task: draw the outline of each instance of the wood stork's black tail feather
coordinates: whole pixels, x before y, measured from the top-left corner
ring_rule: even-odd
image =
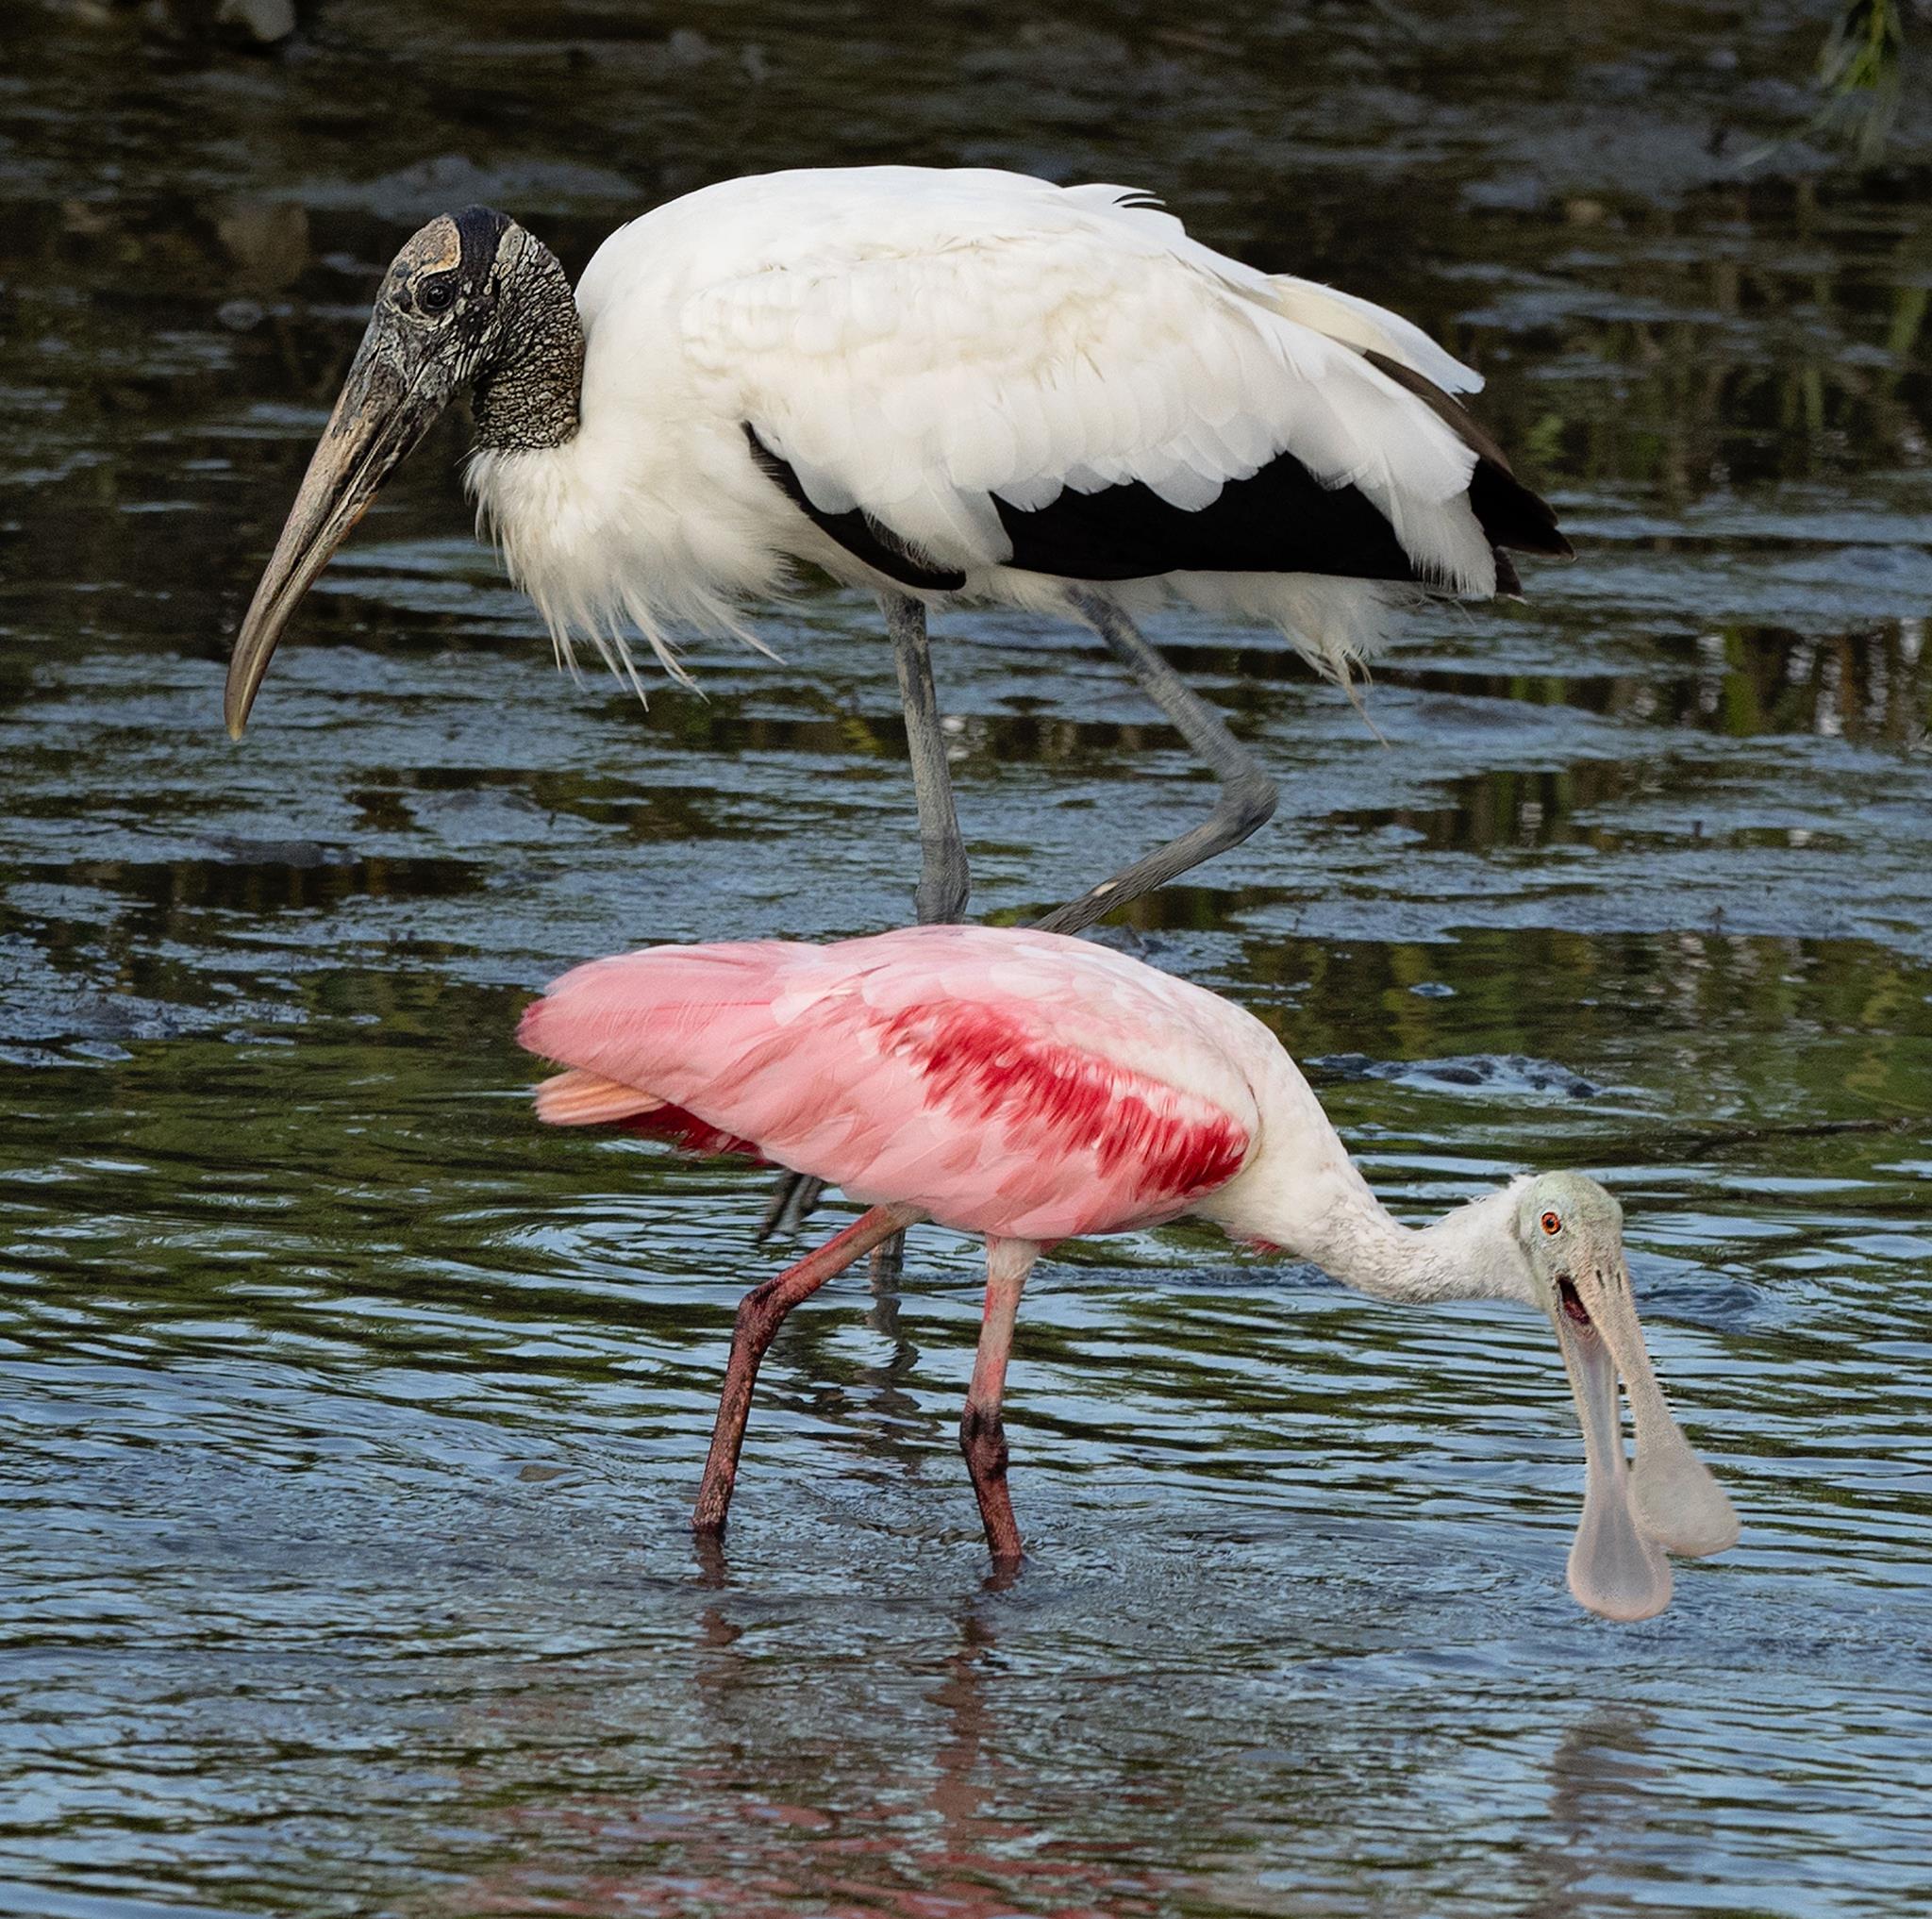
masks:
[[[1539,495],[1492,460],[1479,458],[1470,487],[1470,504],[1491,545],[1555,558],[1574,559],[1574,547],[1559,529],[1554,509]]]
[[[1367,350],[1364,357],[1383,374],[1430,407],[1478,457],[1470,486],[1470,504],[1492,546],[1565,559],[1574,557],[1574,548],[1558,528],[1556,513],[1547,502],[1515,477],[1508,459],[1491,435],[1456,398],[1412,369],[1376,351]],[[1521,591],[1512,566],[1507,569],[1512,584],[1505,588],[1500,551],[1497,592]]]

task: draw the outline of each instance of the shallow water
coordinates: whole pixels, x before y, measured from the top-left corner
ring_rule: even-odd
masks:
[[[1815,23],[1772,8],[1241,8],[1182,27],[1090,7],[1004,28],[979,8],[711,8],[653,17],[591,0],[538,29],[508,4],[448,8],[327,5],[291,52],[242,57],[134,11],[49,8],[13,19],[0,152],[0,1076],[1,1394],[0,1909],[28,1914],[1327,1914],[1917,1913],[1932,1903],[1932,476],[1924,440],[1932,144],[1910,110],[1890,167],[1853,176],[1799,137]],[[1120,935],[1257,1010],[1299,1054],[1390,1203],[1418,1218],[1528,1164],[1589,1167],[1621,1193],[1658,1367],[1745,1516],[1736,1551],[1680,1570],[1674,1609],[1636,1628],[1579,1613],[1560,1586],[1581,1459],[1555,1343],[1521,1312],[1396,1312],[1190,1229],[1061,1249],[1028,1285],[1008,1413],[1026,1573],[990,1584],[953,1432],[977,1321],[974,1248],[925,1228],[896,1301],[847,1279],[800,1312],[768,1360],[727,1550],[701,1556],[684,1529],[737,1296],[773,1265],[748,1243],[759,1176],[533,1126],[514,1015],[566,962],[646,939],[857,932],[904,917],[916,851],[901,727],[874,614],[821,592],[765,624],[782,662],[701,648],[702,698],[553,676],[535,618],[465,534],[452,426],[415,461],[314,595],[239,748],[219,728],[222,659],[389,253],[417,216],[478,196],[504,203],[580,262],[616,217],[711,176],[788,161],[891,158],[1003,163],[1154,185],[1209,240],[1402,306],[1490,374],[1483,409],[1577,534],[1578,565],[1527,570],[1531,602],[1435,616],[1377,674],[1367,729],[1273,639],[1174,615],[1158,635],[1283,781],[1276,824]],[[1074,635],[1012,615],[947,618],[938,659],[982,911],[1016,919],[1073,893],[1208,802],[1182,750]]]

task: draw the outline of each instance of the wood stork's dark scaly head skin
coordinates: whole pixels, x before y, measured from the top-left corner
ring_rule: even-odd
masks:
[[[1677,1427],[1658,1386],[1632,1299],[1620,1204],[1603,1186],[1580,1174],[1541,1175],[1521,1184],[1514,1228],[1530,1264],[1540,1299],[1553,1323],[1581,1418],[1586,1450],[1585,1508],[1570,1560],[1570,1585],[1581,1603],[1614,1619],[1647,1618],[1669,1603],[1672,1581],[1664,1551],[1703,1556],[1733,1544],[1740,1527],[1730,1501]],[[1618,1390],[1620,1376],[1636,1427],[1635,1465],[1626,1466]]]
[[[525,229],[492,209],[473,208],[430,221],[403,246],[385,275],[369,325],[238,637],[227,675],[225,713],[230,734],[239,738],[274,650],[304,594],[391,475],[460,392],[472,392],[479,446],[536,450],[566,443],[577,432],[585,342],[570,285],[554,255]]]

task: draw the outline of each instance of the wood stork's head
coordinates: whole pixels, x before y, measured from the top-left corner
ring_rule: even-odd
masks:
[[[1539,1302],[1551,1317],[1578,1407],[1586,1450],[1586,1505],[1568,1565],[1571,1588],[1582,1605],[1614,1619],[1640,1619],[1664,1610],[1672,1591],[1665,1551],[1704,1556],[1733,1544],[1740,1529],[1731,1502],[1691,1449],[1668,1410],[1652,1367],[1632,1298],[1620,1204],[1603,1186],[1576,1173],[1532,1176],[1516,1188],[1515,1232],[1530,1266]],[[1634,1465],[1626,1467],[1617,1391],[1620,1375],[1637,1429]]]
[[[498,446],[560,445],[576,433],[584,343],[569,283],[554,256],[522,227],[492,209],[475,207],[430,221],[401,248],[385,276],[366,332],[237,638],[227,677],[224,710],[230,734],[239,738],[276,644],[304,594],[391,475],[459,392],[473,392],[480,442]]]

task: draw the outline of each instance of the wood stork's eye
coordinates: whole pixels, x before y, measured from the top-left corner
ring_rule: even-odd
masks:
[[[1545,1235],[1554,1236],[1560,1233],[1563,1226],[1560,1217],[1556,1210],[1545,1210],[1541,1216],[1541,1226]]]
[[[446,275],[424,281],[417,290],[417,303],[424,311],[434,314],[440,314],[449,309],[456,298],[456,288],[452,277]]]

